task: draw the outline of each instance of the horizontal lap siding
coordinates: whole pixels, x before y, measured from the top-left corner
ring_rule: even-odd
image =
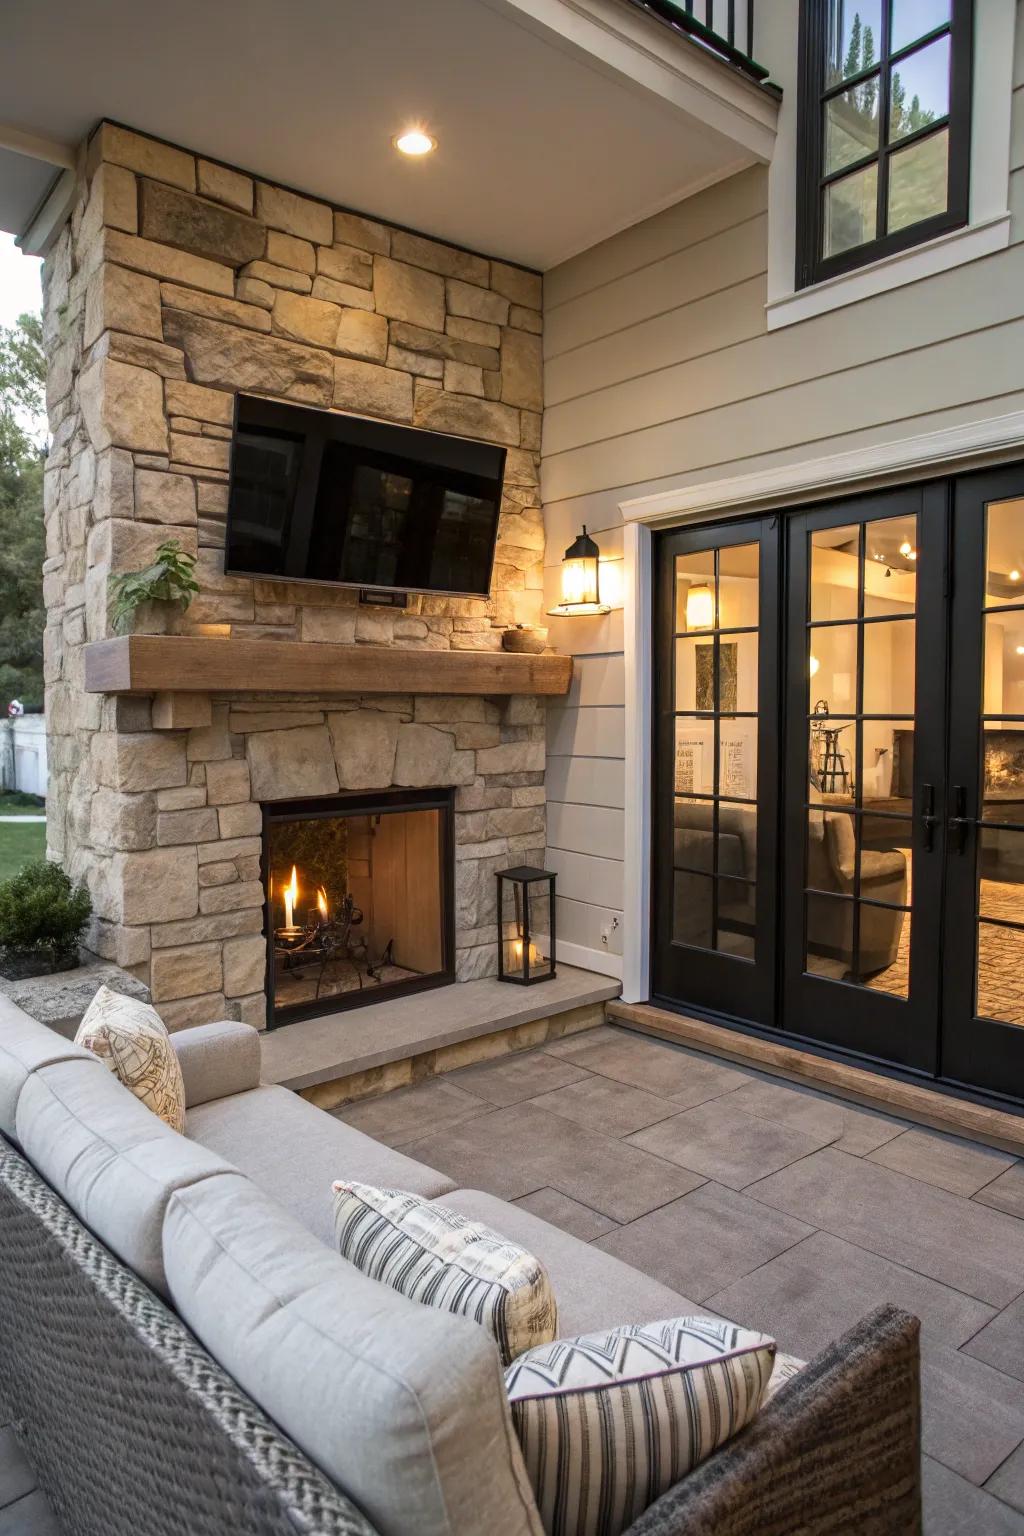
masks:
[[[1024,138],[1024,41],[1018,28],[1009,205],[1013,216],[1011,247],[963,267],[769,334],[765,324],[768,176],[761,167],[745,171],[564,263],[545,277],[545,401],[543,488],[547,537],[545,607],[558,601],[560,555],[585,522],[609,559],[622,561],[621,500],[892,440],[1024,407]],[[548,712],[549,855],[559,875],[561,937],[596,953],[621,949],[621,929],[603,946],[602,932],[621,909],[624,793],[623,622],[620,609],[603,618],[550,620],[552,643],[578,658],[567,703]]]

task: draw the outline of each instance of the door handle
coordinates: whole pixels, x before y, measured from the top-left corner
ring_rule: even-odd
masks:
[[[935,795],[934,785],[929,784],[922,785],[923,805],[920,821],[924,830],[924,850],[933,852],[935,829],[942,819],[934,813]]]
[[[976,819],[966,815],[967,797],[966,786],[958,785],[954,789],[954,798],[955,814],[949,820],[949,829],[954,835],[956,852],[962,855],[966,848],[969,829],[977,824]]]

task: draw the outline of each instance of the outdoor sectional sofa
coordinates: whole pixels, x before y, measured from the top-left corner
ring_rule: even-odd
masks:
[[[693,1312],[692,1304],[657,1282],[510,1204],[469,1189],[367,1137],[280,1087],[260,1085],[260,1036],[246,1026],[224,1022],[175,1034],[189,1108],[185,1137],[169,1129],[92,1057],[0,999],[0,1386],[65,1532],[93,1536],[326,1535],[523,1536],[540,1530],[511,1425],[496,1347],[479,1325],[409,1301],[342,1260],[333,1243],[331,1181],[340,1177],[411,1190],[483,1221],[535,1252],[548,1268],[560,1308],[560,1336]],[[631,1526],[631,1536],[776,1536],[797,1532],[906,1536],[920,1531],[918,1323],[893,1306],[872,1314],[785,1384],[746,1430],[674,1487]]]

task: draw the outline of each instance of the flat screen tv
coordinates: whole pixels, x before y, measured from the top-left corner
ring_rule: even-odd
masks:
[[[236,406],[227,525],[225,570],[230,573],[403,592],[412,591],[479,597],[488,595],[498,525],[506,450],[472,440],[239,395]]]

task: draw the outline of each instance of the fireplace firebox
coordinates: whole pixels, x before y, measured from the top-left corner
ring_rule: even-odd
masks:
[[[263,805],[263,864],[269,1027],[449,983],[455,979],[453,791],[444,789],[377,792]]]

